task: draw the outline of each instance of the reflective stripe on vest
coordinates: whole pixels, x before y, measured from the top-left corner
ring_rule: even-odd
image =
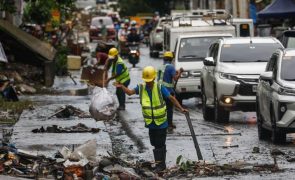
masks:
[[[145,84],[141,84],[139,85],[139,89],[140,103],[142,107],[142,111],[145,122],[148,125],[152,123],[154,121],[157,126],[159,126],[164,123],[167,119],[166,105],[161,92],[161,85],[156,83],[154,83],[152,91],[152,103],[146,89],[146,85]]]
[[[160,69],[159,73],[159,77],[158,82],[159,83],[165,86],[165,87],[172,88],[174,87],[173,83],[168,83],[164,81],[164,76],[166,69],[166,67],[170,64],[166,64]]]
[[[130,79],[129,72],[126,66],[123,61],[119,56],[118,59],[115,64],[113,62],[112,69],[112,75],[115,75],[117,71],[117,65],[122,64],[123,66],[123,70],[121,74],[115,78],[116,80],[116,82],[118,82],[122,84],[126,82],[126,81]]]

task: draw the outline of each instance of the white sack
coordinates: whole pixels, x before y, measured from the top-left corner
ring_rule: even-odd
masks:
[[[93,118],[97,120],[109,120],[113,118],[114,118],[116,111],[118,107],[118,103],[116,98],[105,88],[95,87],[93,91],[93,95],[91,99],[91,103],[89,109],[89,111]]]

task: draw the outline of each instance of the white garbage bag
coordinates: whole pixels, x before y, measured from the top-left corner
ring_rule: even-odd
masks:
[[[93,96],[91,99],[91,103],[89,109],[89,111],[93,118],[97,120],[109,120],[113,118],[114,118],[116,111],[118,107],[118,103],[116,98],[105,88],[95,87],[93,91]]]

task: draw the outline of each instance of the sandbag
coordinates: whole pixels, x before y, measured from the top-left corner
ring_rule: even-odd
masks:
[[[91,105],[90,103],[89,111],[93,118],[98,121],[101,120],[109,120],[114,118],[116,111],[118,107],[118,103],[116,98],[105,88],[95,87],[93,91],[93,95],[91,99]]]

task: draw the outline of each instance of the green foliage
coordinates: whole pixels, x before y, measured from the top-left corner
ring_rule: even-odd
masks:
[[[16,113],[20,113],[25,109],[27,109],[33,106],[33,102],[28,100],[23,100],[14,102],[8,101],[3,100],[5,99],[0,98],[0,110],[8,110],[12,111]]]
[[[171,0],[119,0],[119,5],[121,10],[120,13],[121,16],[133,16],[137,14],[138,13],[153,13],[156,11],[163,15],[169,13],[170,11],[170,1],[173,1]]]
[[[25,7],[24,14],[25,21],[29,22],[33,22],[39,24],[44,24],[50,21],[52,17],[50,12],[54,9],[58,9],[62,14],[60,15],[63,17],[68,16],[68,12],[74,7],[74,0],[35,0],[33,1],[27,1],[27,6]]]
[[[5,11],[11,13],[15,13],[16,9],[14,2],[14,0],[0,0],[0,11]]]
[[[181,155],[177,157],[176,163],[179,167],[181,171],[186,172],[193,170],[193,169],[195,166],[195,162],[188,160],[184,160],[183,156]]]
[[[56,74],[61,75],[65,75],[67,71],[67,56],[69,53],[69,48],[65,46],[58,46],[57,48],[57,52],[55,61],[56,63],[54,64],[56,64],[55,68],[56,70]]]

